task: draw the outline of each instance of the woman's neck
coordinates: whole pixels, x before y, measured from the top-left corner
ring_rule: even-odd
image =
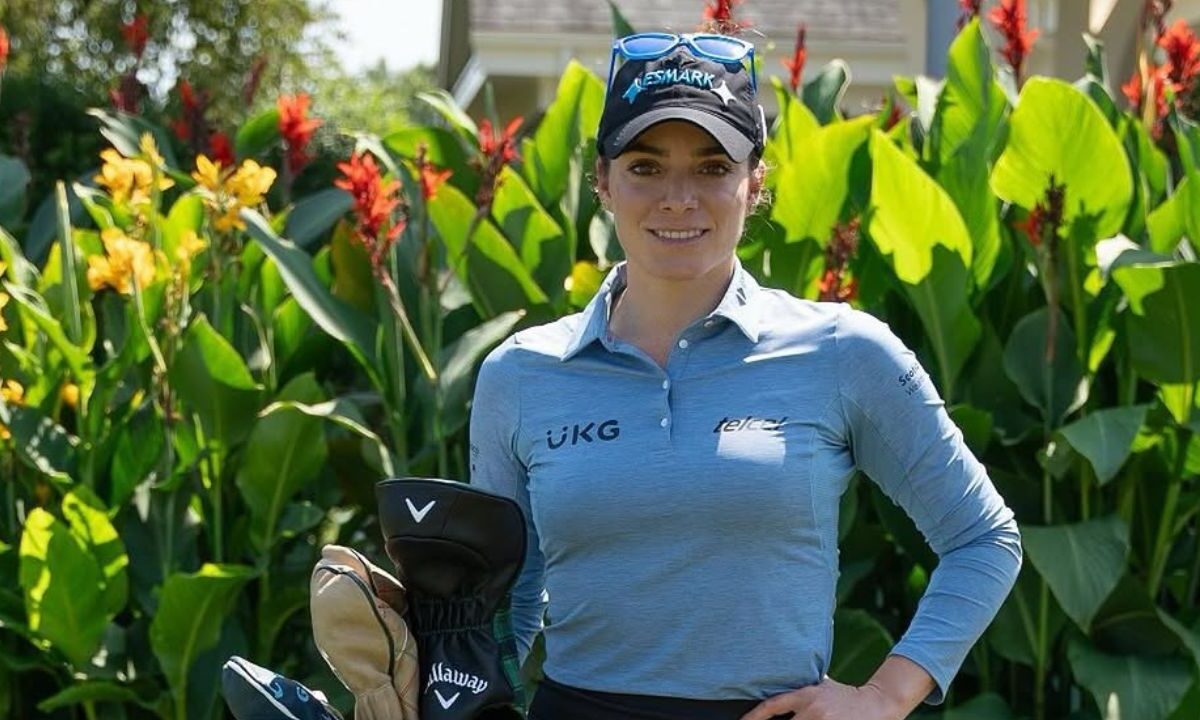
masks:
[[[720,302],[732,277],[734,265],[732,259],[728,266],[696,278],[678,281],[666,280],[645,274],[632,265],[626,267],[626,287],[617,298],[609,319],[609,329],[615,335],[641,348],[651,355],[660,365],[664,365],[672,345],[680,332],[696,320],[709,314]]]

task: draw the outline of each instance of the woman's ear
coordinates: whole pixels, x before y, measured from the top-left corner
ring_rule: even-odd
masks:
[[[610,208],[609,177],[609,166],[610,162],[603,157],[597,156],[595,163],[595,181],[594,188],[600,203],[603,208],[607,210]]]

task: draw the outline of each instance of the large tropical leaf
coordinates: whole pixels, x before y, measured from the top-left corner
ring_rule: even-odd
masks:
[[[198,656],[219,641],[222,627],[229,617],[231,607],[245,584],[254,576],[253,569],[244,566],[206,564],[194,573],[175,573],[165,579],[159,597],[158,610],[151,623],[149,633],[150,645],[166,677],[177,707],[187,707],[189,671]],[[219,666],[213,666],[210,672],[219,674]]]
[[[1011,118],[1008,143],[992,174],[991,186],[1000,199],[1031,209],[1043,200],[1051,178],[1065,187],[1064,223],[1069,224],[1077,217],[1094,216],[1097,220],[1095,231],[1098,238],[1110,237],[1120,230],[1133,196],[1133,187],[1129,162],[1116,134],[1093,101],[1068,83],[1051,78],[1035,77],[1026,82]]]
[[[501,172],[491,213],[502,232],[516,247],[525,266],[548,297],[553,300],[564,294],[564,279],[570,275],[574,252],[568,236],[541,204],[519,173],[506,166]]]
[[[207,436],[227,449],[242,439],[249,430],[260,403],[261,388],[254,380],[241,357],[228,341],[215,331],[204,316],[199,316],[191,324],[185,334],[183,345],[169,371],[171,383],[179,395],[198,416]]]
[[[1061,433],[1075,451],[1084,456],[1093,467],[1099,484],[1104,485],[1114,477],[1130,454],[1133,442],[1144,422],[1149,405],[1106,408],[1092,413],[1082,419],[1062,428]]]
[[[575,150],[595,136],[604,100],[604,83],[577,61],[571,60],[560,79],[555,99],[547,109],[531,141],[525,144],[522,173],[545,208],[556,205],[568,189],[571,174],[570,161]]]
[[[851,81],[851,72],[849,67],[843,60],[834,59],[818,71],[802,88],[801,95],[804,103],[822,125],[828,124],[838,117],[838,107]]]
[[[835,612],[834,623],[834,644],[828,674],[840,682],[856,685],[864,684],[875,672],[895,643],[888,631],[866,611],[854,609],[840,609]]]
[[[1076,355],[1074,333],[1060,310],[1057,315],[1052,348],[1047,349],[1051,315],[1048,307],[1041,307],[1022,318],[1009,335],[1004,351],[1004,368],[1007,375],[1017,387],[1024,399],[1039,410],[1052,427],[1057,427],[1063,418],[1086,399],[1082,368]]]
[[[287,217],[284,234],[299,247],[308,247],[332,228],[335,223],[353,207],[353,198],[346,190],[334,187],[311,194],[298,201]]]
[[[1193,384],[1200,380],[1200,262],[1163,262],[1159,263],[1120,265],[1113,270],[1113,277],[1129,299],[1129,312],[1126,316],[1126,328],[1132,360],[1139,374],[1157,383]]]
[[[1027,555],[1067,614],[1084,630],[1089,629],[1093,617],[1121,578],[1130,547],[1129,532],[1125,523],[1119,516],[1114,515],[1075,524],[1052,526],[1023,526],[1021,532]]]
[[[473,203],[453,186],[443,186],[428,206],[433,224],[446,246],[449,263],[459,278],[469,290],[476,307],[486,319],[506,311],[526,308],[532,305],[548,302],[548,298],[534,280],[512,246],[489,219],[482,218],[475,222],[476,210]]]
[[[1192,682],[1191,666],[1187,661],[1172,657],[1143,657],[1135,655],[1114,656],[1102,652],[1083,639],[1073,637],[1068,646],[1068,657],[1073,675],[1092,695],[1099,707],[1108,708],[1111,695],[1116,694],[1120,717],[1141,720],[1164,720],[1177,708]]]
[[[869,144],[873,166],[868,234],[890,265],[920,317],[938,367],[942,396],[951,402],[956,379],[980,336],[980,324],[968,306],[972,247],[960,214],[952,201],[941,188],[881,132],[874,131]]]
[[[62,512],[72,532],[95,559],[101,574],[100,588],[103,599],[101,609],[105,617],[111,618],[124,609],[128,598],[128,571],[129,559],[124,545],[108,516],[108,511],[87,486],[80,485],[74,488],[63,497]]]
[[[279,521],[286,505],[297,492],[317,477],[325,462],[327,452],[321,419],[299,411],[282,409],[259,419],[248,438],[242,464],[238,468],[236,483],[250,510],[250,537],[258,548],[265,551],[278,540]],[[310,372],[295,378],[282,389],[277,400],[312,405],[324,402],[325,396]]]

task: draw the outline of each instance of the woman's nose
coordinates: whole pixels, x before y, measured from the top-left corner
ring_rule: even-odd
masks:
[[[661,210],[669,212],[680,212],[696,208],[698,204],[695,185],[688,176],[676,176],[667,178],[659,204]]]

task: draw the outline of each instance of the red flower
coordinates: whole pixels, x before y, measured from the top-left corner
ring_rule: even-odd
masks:
[[[795,47],[791,58],[781,61],[790,72],[789,83],[794,94],[800,85],[807,54],[806,45],[806,23],[799,23]]]
[[[279,115],[279,130],[285,142],[287,150],[287,163],[290,171],[294,176],[310,159],[306,151],[307,146],[315,130],[322,124],[320,120],[307,117],[310,96],[302,93],[294,96],[280,96],[277,103]]]
[[[109,95],[114,107],[120,111],[131,114],[138,114],[140,110],[140,102],[145,93],[145,87],[138,81],[134,70],[122,75],[118,88],[110,90]]]
[[[191,112],[196,110],[199,105],[196,100],[194,91],[189,82],[185,79],[181,79],[178,85],[178,89],[182,105],[185,110]]]
[[[120,31],[126,44],[138,59],[142,57],[149,37],[148,28],[148,18],[139,12],[131,22],[121,24]]]
[[[6,66],[10,48],[8,35],[3,26],[0,26],[0,73],[2,73]]]
[[[1006,43],[1002,53],[1012,69],[1018,83],[1022,75],[1023,65],[1039,32],[1037,29],[1027,30],[1026,0],[1000,0],[1000,4],[993,8],[989,16],[990,20],[1005,39]]]
[[[236,162],[236,158],[229,136],[223,132],[218,131],[213,133],[209,139],[209,151],[208,156],[212,161],[220,164],[225,167],[232,167]]]
[[[403,217],[393,222],[388,230],[381,235],[381,231],[389,224],[393,211],[402,204],[398,192],[400,185],[396,179],[384,184],[381,172],[371,155],[363,153],[353,155],[348,162],[340,163],[336,166],[344,176],[334,181],[334,185],[352,194],[357,222],[356,237],[369,252],[372,266],[376,273],[386,272],[383,261],[388,251],[406,225]]]
[[[859,240],[860,219],[856,217],[844,224],[840,224],[834,228],[833,235],[825,250],[825,269],[819,285],[819,300],[828,301],[849,302],[857,297],[858,285],[857,280],[853,278],[844,283],[847,266],[851,258],[855,256]]]
[[[1147,74],[1150,80],[1150,86],[1151,94],[1154,100],[1154,116],[1151,133],[1156,139],[1162,136],[1163,124],[1168,112],[1168,105],[1165,91],[1170,81],[1169,74],[1170,67],[1166,65],[1162,66],[1148,65]],[[1135,69],[1129,80],[1121,86],[1121,90],[1138,116],[1142,116],[1147,94],[1143,85],[1143,78],[1140,70]]]
[[[1200,72],[1200,42],[1185,21],[1180,18],[1166,32],[1158,37],[1157,44],[1166,51],[1168,75],[1176,93],[1182,95],[1190,91],[1196,77]]]
[[[982,0],[958,0],[962,13],[957,23],[957,28],[960,30],[969,22],[980,15]]]
[[[744,0],[707,0],[703,13],[703,21],[700,27],[701,31],[730,35],[734,35],[751,26],[748,21],[741,21],[734,19],[733,14],[734,7],[741,4]]]
[[[438,169],[433,164],[427,163],[421,163],[419,166],[419,180],[423,199],[427,202],[435,198],[438,188],[447,181],[452,174],[452,170],[448,169]]]
[[[523,121],[523,117],[519,116],[511,120],[502,133],[496,133],[488,119],[482,120],[479,126],[479,139],[481,152],[489,158],[499,157],[502,162],[506,164],[519,159],[519,155],[515,142],[515,136]]]
[[[1052,175],[1049,180],[1049,184],[1043,200],[1039,201],[1029,215],[1026,221],[1018,226],[1025,233],[1032,245],[1040,248],[1044,243],[1048,243],[1050,252],[1054,252],[1055,241],[1063,221],[1063,213],[1065,202],[1065,186],[1056,183]]]

